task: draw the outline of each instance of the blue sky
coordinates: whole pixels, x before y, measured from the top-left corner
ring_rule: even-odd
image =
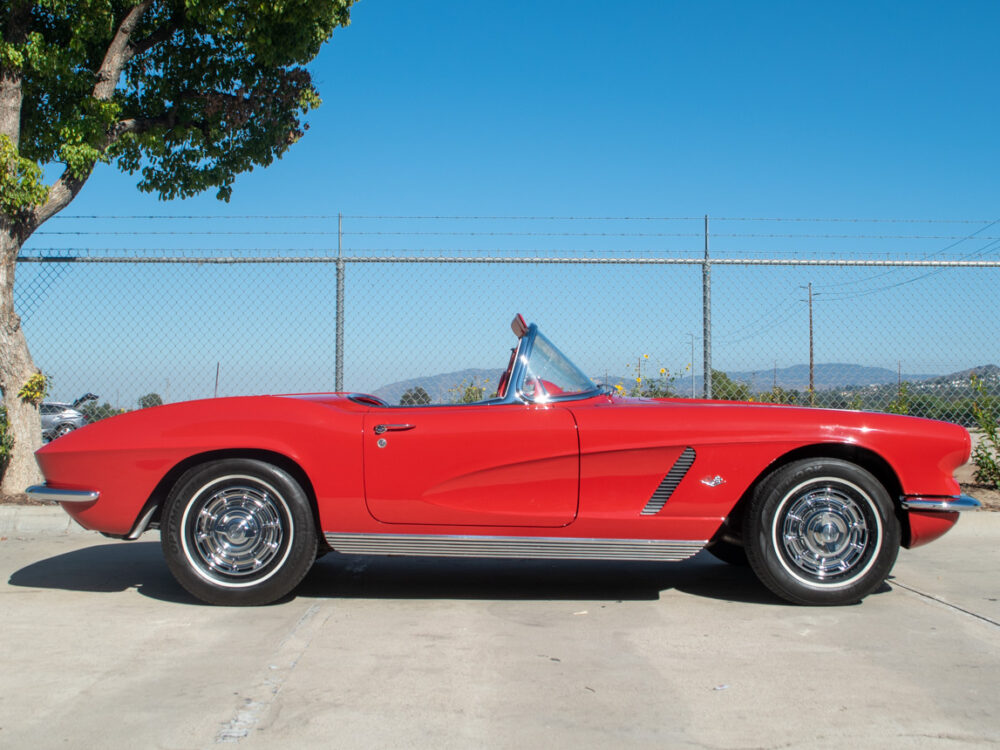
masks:
[[[1000,217],[996,31],[1000,26],[998,2],[767,2],[434,2],[363,0],[354,6],[352,26],[337,31],[311,67],[324,103],[309,119],[310,131],[282,160],[238,179],[229,205],[208,196],[166,203],[134,190],[135,179],[102,165],[64,215],[438,215],[912,218],[974,220],[979,224],[846,227],[848,233],[959,236]],[[804,312],[798,287],[813,280],[833,296],[843,279],[870,279],[872,271],[836,278],[803,272],[791,277],[751,271],[763,294],[741,305],[726,302],[725,286],[746,284],[744,277],[719,277],[722,320],[728,303],[739,308],[717,334],[738,344],[748,321],[782,328],[792,309]],[[318,247],[331,238],[271,235],[252,237],[64,237],[40,232],[96,226],[64,218],[44,226],[28,247],[206,247]],[[918,332],[893,329],[854,359],[889,366],[910,358],[912,372],[945,371],[954,361],[969,366],[1000,358],[977,338],[953,337],[962,352],[921,355]],[[864,251],[919,257],[953,244],[947,239],[874,241],[714,239],[719,253],[757,249],[816,253]],[[673,369],[689,362],[687,333],[700,327],[697,308],[669,304],[656,313],[677,330],[660,348]],[[795,351],[720,350],[717,361],[734,369],[803,362],[797,311]],[[469,327],[503,329],[515,304],[527,305],[567,328],[573,316],[545,304],[541,292],[498,304],[503,319],[471,320]],[[988,299],[997,285],[968,275],[915,291],[906,304],[968,288]],[[583,297],[604,281],[571,268],[546,276],[552,286],[565,282]],[[237,222],[241,230],[332,229],[329,223],[248,221]],[[605,359],[586,363],[592,370],[609,368],[649,343],[645,331]],[[402,362],[410,359],[410,330],[381,342]],[[698,251],[698,238],[660,238],[661,250]],[[940,257],[964,257],[989,245],[960,243]],[[844,225],[779,226],[818,234],[845,229]],[[468,247],[468,240],[424,239],[425,247]],[[567,353],[577,355],[585,337],[570,347],[550,324],[546,327]],[[874,303],[851,313],[877,320],[886,311]],[[118,220],[99,224],[109,231],[152,225]],[[701,228],[696,220],[664,230],[696,234]],[[390,246],[391,238],[359,238],[354,244]],[[557,241],[531,238],[515,244],[556,247]],[[364,228],[390,230],[398,225],[374,222]],[[470,354],[464,366],[491,365]],[[842,360],[832,349],[820,361]],[[728,231],[747,232],[748,226],[729,224]],[[189,222],[153,226],[202,227]]]
[[[1000,4],[993,2],[844,2],[831,5],[794,2],[504,2],[363,0],[354,6],[352,26],[338,30],[311,67],[325,104],[310,119],[311,131],[280,162],[239,179],[228,210],[238,213],[507,213],[568,212],[577,215],[743,215],[985,218],[997,216],[998,118],[996,31],[1000,26]],[[218,213],[222,207],[210,196],[166,204],[130,189],[135,180],[104,167],[66,213]]]

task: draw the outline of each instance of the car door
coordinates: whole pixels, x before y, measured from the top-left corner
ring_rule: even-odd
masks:
[[[366,415],[364,425],[364,469],[367,507],[372,516],[383,523],[396,524],[559,527],[572,523],[577,513],[579,478],[579,447],[575,419],[568,408],[519,404],[376,408]]]

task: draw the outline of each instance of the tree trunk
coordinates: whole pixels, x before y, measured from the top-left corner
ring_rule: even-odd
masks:
[[[22,493],[27,486],[41,481],[41,475],[33,455],[42,443],[39,407],[22,401],[17,394],[26,381],[36,372],[18,316],[13,306],[13,289],[16,260],[21,244],[20,239],[7,222],[0,222],[0,389],[8,415],[8,429],[14,440],[11,459],[4,473],[0,491],[7,494]]]

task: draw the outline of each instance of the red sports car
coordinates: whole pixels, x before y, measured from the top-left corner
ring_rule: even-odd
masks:
[[[158,527],[167,566],[189,593],[211,604],[265,604],[293,591],[319,554],[331,550],[344,554],[677,561],[707,549],[728,562],[749,564],[764,584],[780,597],[799,604],[832,605],[857,602],[882,584],[901,547],[921,546],[949,530],[962,510],[979,507],[977,501],[961,494],[952,473],[970,457],[970,435],[955,424],[884,414],[693,400],[624,398],[599,387],[519,314],[511,325],[518,340],[495,396],[475,404],[394,406],[370,395],[351,393],[223,398],[147,408],[89,425],[43,447],[36,456],[47,483],[27,490],[35,498],[59,502],[83,527],[128,540]]]

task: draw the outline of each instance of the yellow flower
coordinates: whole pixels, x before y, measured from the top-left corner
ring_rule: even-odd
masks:
[[[643,355],[644,359],[649,359],[649,355],[647,354],[645,354]]]
[[[664,368],[660,368],[659,372],[661,376],[666,374],[666,369]]]
[[[639,384],[641,384],[642,380],[641,376],[636,378],[636,383]]]
[[[622,385],[620,384],[616,384],[615,387],[618,393],[620,394],[624,393],[624,389]]]

